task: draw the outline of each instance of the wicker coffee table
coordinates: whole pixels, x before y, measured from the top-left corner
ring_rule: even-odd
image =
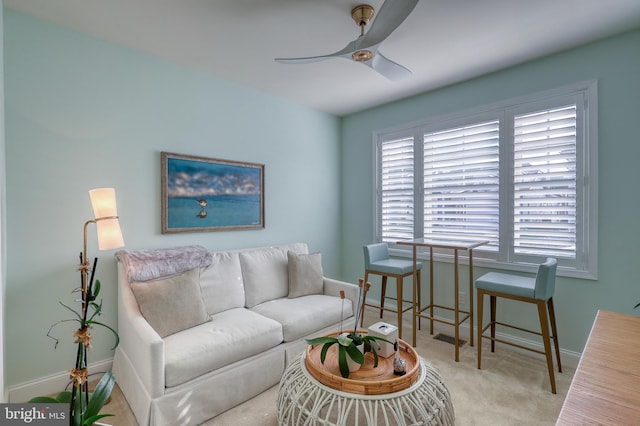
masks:
[[[414,381],[407,384],[406,388],[388,393],[356,393],[342,390],[323,384],[312,375],[307,366],[307,357],[311,355],[309,349],[294,360],[286,369],[281,380],[277,403],[278,425],[298,426],[303,425],[332,425],[351,426],[368,425],[372,426],[411,425],[454,425],[454,412],[450,395],[439,374],[427,361],[418,357],[418,367]]]

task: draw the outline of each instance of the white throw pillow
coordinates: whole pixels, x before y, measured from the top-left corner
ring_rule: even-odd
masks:
[[[234,308],[243,308],[245,305],[245,297],[241,266],[238,253],[232,251],[222,252],[213,252],[211,265],[201,270],[200,277],[200,286],[204,303],[209,314],[213,315],[226,310]]]
[[[251,308],[261,303],[279,298],[286,297],[288,293],[287,262],[287,256],[285,251],[276,247],[271,248],[263,248],[252,250],[242,251],[239,255],[245,289],[245,306]]]
[[[199,268],[195,268],[180,274],[149,281],[131,283],[131,288],[138,303],[141,313],[156,332],[163,338],[182,330],[207,322],[209,318],[203,301],[199,284]]]
[[[305,254],[297,254],[291,251],[288,251],[289,299],[307,295],[323,293],[323,273],[321,257],[321,253]]]

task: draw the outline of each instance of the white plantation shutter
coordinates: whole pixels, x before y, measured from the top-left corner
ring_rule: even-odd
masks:
[[[514,254],[542,255],[570,258],[576,258],[577,191],[576,184],[576,133],[577,129],[576,104],[562,107],[514,116],[514,177],[513,188]]]
[[[380,191],[381,209],[381,233],[382,241],[393,242],[400,240],[412,239],[414,234],[414,168],[413,137],[407,137],[382,142],[380,147],[381,173]]]
[[[418,123],[376,132],[376,197],[375,240],[388,242],[423,237],[439,237],[485,239],[490,242],[474,250],[479,265],[530,272],[548,256],[557,258],[560,275],[591,279],[597,279],[597,180],[597,85],[594,80],[439,117],[432,117]],[[403,246],[396,246],[394,254],[408,254]],[[439,261],[451,260],[436,252]]]
[[[482,248],[497,251],[499,230],[499,120],[485,122],[424,134],[424,233],[425,237],[441,235],[489,239],[491,244]]]

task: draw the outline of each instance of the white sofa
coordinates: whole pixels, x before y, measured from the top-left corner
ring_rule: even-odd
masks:
[[[323,277],[320,254],[308,254],[307,244],[297,243],[283,246],[212,252],[198,246],[136,251],[119,251],[116,255],[118,270],[118,328],[120,343],[114,356],[113,369],[117,381],[140,425],[192,425],[199,424],[253,397],[278,383],[287,364],[306,348],[304,338],[315,337],[338,329],[342,316],[349,328],[357,308],[358,289],[355,285]],[[340,300],[340,291],[345,291],[346,299]]]

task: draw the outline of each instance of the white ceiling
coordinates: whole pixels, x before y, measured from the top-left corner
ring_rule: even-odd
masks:
[[[360,34],[350,15],[351,8],[366,1],[336,0],[4,0],[5,7],[180,64],[316,109],[340,116],[474,77],[628,30],[640,27],[640,0],[421,0],[406,21],[382,44],[380,51],[390,59],[413,70],[412,78],[399,82],[391,82],[365,66],[343,59],[333,59],[311,64],[289,65],[274,62],[275,57],[311,56],[336,52]],[[377,10],[384,0],[366,0]]]

